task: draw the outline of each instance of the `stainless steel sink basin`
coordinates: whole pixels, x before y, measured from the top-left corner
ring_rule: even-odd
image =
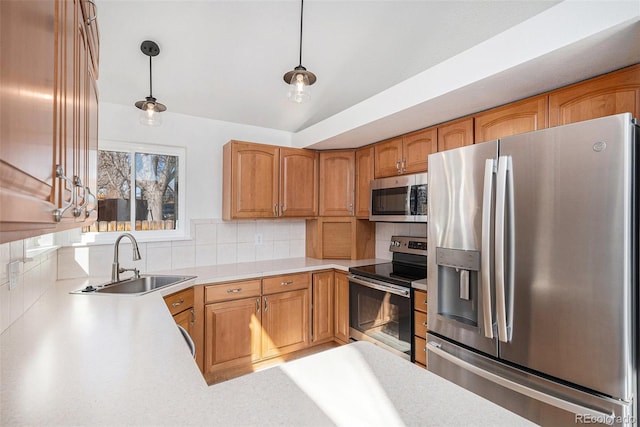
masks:
[[[142,276],[125,280],[115,283],[109,283],[95,287],[91,286],[72,292],[74,293],[95,294],[97,293],[110,294],[141,295],[164,287],[173,285],[190,280],[197,276],[183,276],[161,275],[142,275]]]

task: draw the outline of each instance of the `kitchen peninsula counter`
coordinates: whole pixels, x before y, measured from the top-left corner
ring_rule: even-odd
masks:
[[[353,343],[209,387],[194,362],[161,297],[181,289],[179,285],[140,296],[98,295],[75,295],[68,292],[102,280],[79,279],[59,281],[0,336],[0,425],[290,425],[510,425],[527,425],[526,420],[369,343]],[[176,270],[170,273],[197,275],[196,285],[295,272],[334,268],[345,270],[352,265],[369,263],[376,260],[342,261],[297,258],[292,259]]]

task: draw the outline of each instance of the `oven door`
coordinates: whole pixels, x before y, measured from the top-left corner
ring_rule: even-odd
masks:
[[[409,288],[351,274],[348,276],[349,282],[349,297],[350,337],[355,340],[370,341],[411,361],[412,330],[411,332],[412,310],[411,293]]]

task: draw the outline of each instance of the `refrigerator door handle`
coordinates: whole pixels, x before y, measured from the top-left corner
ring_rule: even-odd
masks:
[[[567,401],[540,391],[498,375],[476,366],[457,357],[442,349],[440,344],[433,342],[429,342],[427,346],[427,352],[431,352],[463,369],[510,390],[555,407],[575,414],[588,415],[600,420],[601,418],[607,424],[613,424],[615,417],[615,413],[607,413]]]
[[[496,311],[498,335],[498,339],[503,342],[508,342],[510,338],[507,333],[506,296],[505,288],[506,274],[506,256],[512,257],[505,253],[505,229],[507,211],[512,211],[512,208],[506,206],[507,198],[507,177],[511,159],[509,156],[500,156],[498,159],[498,165],[496,189],[496,209],[495,232],[495,270],[496,292]],[[512,238],[513,233],[510,229],[506,234],[510,238]],[[509,244],[509,251],[513,250],[513,245]],[[511,227],[514,221],[509,221]]]
[[[487,159],[485,164],[482,215],[481,254],[481,284],[484,334],[486,338],[494,339],[493,329],[491,287],[491,211],[493,191],[493,183],[495,168],[495,159]]]

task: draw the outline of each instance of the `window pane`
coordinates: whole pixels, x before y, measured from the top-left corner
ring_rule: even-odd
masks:
[[[100,150],[98,153],[98,173],[97,182],[98,212],[97,231],[119,231],[130,230],[130,203],[131,181],[130,177],[131,165],[131,154],[126,152],[106,151]]]
[[[135,153],[135,182],[136,214],[135,230],[160,230],[175,229],[178,209],[177,203],[178,199],[178,156],[162,155],[147,153]]]

